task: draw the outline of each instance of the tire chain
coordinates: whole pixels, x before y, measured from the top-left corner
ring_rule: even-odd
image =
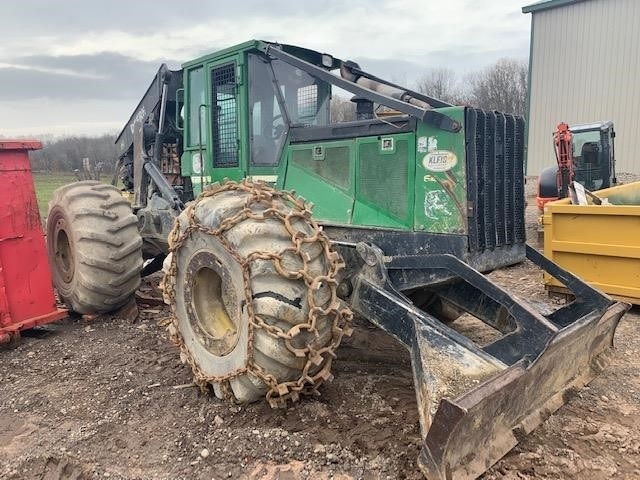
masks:
[[[263,183],[245,180],[239,183],[228,181],[223,184],[216,183],[207,187],[196,200],[187,207],[188,225],[183,229],[177,220],[169,236],[170,265],[161,282],[164,300],[170,304],[174,314],[171,322],[167,327],[170,339],[180,348],[182,361],[190,365],[194,374],[194,381],[205,392],[211,382],[219,384],[224,400],[236,403],[229,381],[245,373],[258,378],[269,387],[265,397],[273,408],[286,407],[288,403],[297,401],[300,395],[319,395],[318,388],[323,382],[332,380],[331,365],[343,336],[351,336],[353,312],[336,297],[337,274],[345,265],[339,254],[331,249],[331,242],[311,215],[312,206],[292,191],[279,191]],[[195,230],[215,237],[243,269],[244,291],[249,320],[248,331],[248,356],[245,366],[225,375],[213,376],[205,374],[192,357],[179,331],[175,303],[176,253]],[[303,279],[307,287],[309,308],[308,322],[295,325],[287,331],[267,323],[255,313],[252,300],[250,264],[255,260],[272,260],[277,273],[287,279]],[[240,255],[225,237],[224,233],[246,219],[262,221],[268,218],[280,219],[291,236],[293,246],[286,248],[280,253],[257,251],[245,258]],[[253,346],[255,329],[262,329],[275,338],[283,339],[288,350],[298,357],[308,357],[299,379],[279,383],[274,376],[266,372],[253,361]],[[218,228],[213,229],[202,225],[196,216],[196,206],[205,199],[226,191],[245,192],[249,194],[243,209],[233,216],[222,219]],[[332,318],[332,338],[327,346],[317,349],[308,344],[303,348],[296,348],[291,341],[303,332],[308,332],[318,336],[316,325],[318,315]],[[319,243],[328,262],[328,271],[325,275],[313,276],[308,269],[308,260],[301,252],[302,245],[315,242]],[[283,255],[289,251],[303,260],[303,267],[296,271],[286,270],[282,264]],[[330,300],[325,308],[315,304],[314,291],[324,284],[330,288]],[[312,227],[313,233],[308,235],[293,226],[293,220],[299,218]],[[278,200],[291,207],[291,211],[282,211]],[[262,213],[256,213],[254,209],[255,205],[267,207]],[[321,365],[325,362],[319,371],[311,373],[314,368]]]

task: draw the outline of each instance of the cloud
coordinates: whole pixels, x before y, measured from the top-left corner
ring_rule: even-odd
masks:
[[[150,62],[111,52],[105,52],[99,54],[91,55],[59,56],[35,55],[15,58],[7,62],[0,63],[0,100],[17,100],[35,98],[54,98],[67,100],[86,99],[120,99],[141,96],[152,79],[159,66],[157,62]]]
[[[121,31],[141,35],[180,30],[216,19],[226,19],[232,21],[238,29],[242,29],[243,22],[252,17],[269,18],[272,24],[281,18],[297,18],[320,25],[331,22],[355,8],[368,5],[367,0],[352,0],[345,2],[338,0],[324,0],[320,2],[311,2],[284,0],[244,0],[233,2],[204,2],[200,0],[182,0],[178,3],[172,0],[116,0],[106,1],[66,0],[62,2],[47,0],[22,0],[18,2],[3,2],[0,26],[3,36],[63,35],[107,31]]]
[[[97,76],[92,74],[59,68],[51,68],[36,66],[30,66],[18,64],[6,63],[0,62],[0,69],[11,70],[20,70],[66,76],[78,77],[90,79],[99,79],[104,77]]]

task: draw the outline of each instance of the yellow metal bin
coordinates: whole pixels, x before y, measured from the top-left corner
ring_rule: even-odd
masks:
[[[640,182],[635,182],[594,192],[593,193],[608,204],[598,205],[592,204],[590,199],[588,205],[571,205],[569,198],[552,202],[546,204],[543,217],[544,233],[544,255],[559,265],[582,278],[595,287],[618,299],[640,305]],[[563,285],[550,275],[545,274],[544,280],[547,290],[555,292],[568,292]]]

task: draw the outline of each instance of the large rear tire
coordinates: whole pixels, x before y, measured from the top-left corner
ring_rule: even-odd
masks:
[[[65,185],[55,191],[50,202],[46,228],[48,256],[53,275],[53,280],[59,296],[70,310],[83,314],[104,313],[113,311],[127,303],[140,284],[140,272],[142,268],[142,240],[137,229],[137,218],[132,212],[130,204],[114,186],[93,181],[83,181]]]
[[[303,201],[286,192],[279,192],[263,184],[245,181],[241,183],[228,182],[206,191],[179,216],[170,239],[170,252],[163,287],[167,299],[173,306],[176,318],[170,328],[171,338],[181,347],[183,360],[191,365],[197,382],[204,387],[210,383],[217,397],[245,404],[265,396],[272,406],[283,406],[290,400],[296,401],[300,394],[316,392],[319,385],[330,378],[331,363],[343,335],[350,333],[351,312],[336,297],[336,275],[343,264],[337,253],[331,250],[330,242],[310,216],[310,211]]]

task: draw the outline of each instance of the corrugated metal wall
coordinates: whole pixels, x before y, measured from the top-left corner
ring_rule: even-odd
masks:
[[[533,13],[533,34],[530,87],[530,102],[527,171],[528,175],[536,175],[546,166],[555,164],[552,142],[552,134],[558,122],[589,123],[602,120],[613,120],[616,131],[616,172],[640,173],[640,0],[587,0],[573,4]]]

